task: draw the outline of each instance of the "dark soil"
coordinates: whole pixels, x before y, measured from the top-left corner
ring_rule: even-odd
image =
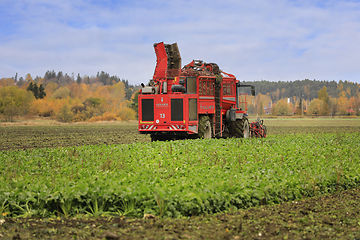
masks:
[[[0,239],[7,239],[355,239],[360,239],[360,189],[353,189],[329,195],[276,205],[260,206],[243,210],[213,215],[204,215],[195,217],[178,219],[158,218],[139,219],[124,217],[106,217],[89,219],[77,217],[69,219],[63,218],[49,218],[45,219],[29,218],[7,218],[0,220]]]
[[[136,142],[150,142],[150,136],[139,134],[137,128],[137,124],[108,123],[110,124],[80,124],[58,125],[26,126],[0,126],[0,150],[13,150],[20,149],[43,148],[47,147],[51,148],[56,147],[66,147],[88,145],[111,144],[128,144]]]
[[[21,149],[42,148],[47,147],[51,148],[56,147],[66,147],[88,145],[111,144],[128,144],[138,142],[151,142],[150,135],[139,134],[137,127],[137,123],[130,124],[112,123],[103,124],[79,124],[57,125],[27,126],[0,126],[0,150],[12,150]],[[275,126],[267,127],[268,131],[268,135],[287,134],[312,133],[329,133],[360,132],[360,126]]]

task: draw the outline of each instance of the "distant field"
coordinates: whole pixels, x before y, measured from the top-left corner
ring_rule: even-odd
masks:
[[[149,142],[151,138],[147,135],[142,135],[137,132],[137,122],[125,123],[118,122],[96,123],[87,123],[61,124],[50,120],[43,119],[12,123],[0,123],[0,150],[24,149],[50,147],[63,147],[89,145],[112,144],[126,144],[138,142]],[[306,118],[302,119],[284,118],[279,118],[271,119],[264,119],[264,123],[267,127],[268,131],[268,135],[308,133],[318,133],[322,132],[331,133],[354,132],[360,132],[360,118],[353,119],[329,118]],[[250,122],[255,121],[255,118],[250,118]]]
[[[347,127],[360,127],[360,118],[272,118],[266,119],[265,117],[264,121],[265,125],[271,127],[295,126],[305,126],[303,127],[312,126],[326,126]],[[255,121],[255,119],[250,117],[249,121]]]
[[[360,132],[360,118],[298,118],[271,118],[263,120],[268,130],[268,135],[287,134],[312,133],[332,133],[355,132]],[[255,121],[255,118],[250,118],[249,120],[250,122]]]
[[[0,125],[0,150],[24,149],[50,147],[64,147],[88,145],[115,144],[127,144],[137,142],[150,142],[150,137],[146,135],[142,135],[137,132],[137,123],[125,123],[115,122],[113,123],[101,123],[79,124],[64,124],[60,125],[48,124],[22,125]]]

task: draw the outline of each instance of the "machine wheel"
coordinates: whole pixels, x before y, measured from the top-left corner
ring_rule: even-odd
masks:
[[[205,115],[204,116],[200,116],[199,120],[198,131],[198,137],[201,138],[211,138],[212,136],[212,127],[210,119],[210,117]]]
[[[232,135],[232,137],[241,138],[249,138],[250,136],[249,123],[247,118],[241,118],[243,119],[238,119],[230,124],[230,131]]]

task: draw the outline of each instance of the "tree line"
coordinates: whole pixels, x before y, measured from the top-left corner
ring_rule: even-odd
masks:
[[[120,120],[125,120],[136,119],[136,110],[132,104],[131,100],[135,95],[140,86],[130,84],[128,80],[122,79],[116,76],[112,76],[104,71],[99,72],[94,76],[69,75],[67,73],[51,71],[50,70],[45,72],[44,77],[36,76],[34,79],[29,73],[23,78],[18,78],[17,74],[12,78],[4,78],[0,79],[0,113],[6,121],[13,121],[16,116],[30,115],[34,116],[52,117],[64,122],[77,121]]]
[[[250,114],[262,115],[269,114],[277,116],[302,115],[316,116],[355,115],[360,116],[360,87],[359,83],[355,93],[352,97],[349,87],[345,89],[343,83],[339,82],[336,91],[339,94],[331,96],[326,86],[316,90],[317,95],[314,99],[306,98],[305,94],[290,96],[292,97],[283,97],[276,95],[282,91],[277,90],[275,99],[272,91],[265,94],[259,93],[254,97],[249,97],[248,102],[248,108]]]
[[[360,115],[360,84],[347,81],[323,81],[304,79],[306,80],[300,80],[284,82],[257,81],[253,82],[247,82],[243,81],[242,84],[249,84],[255,86],[257,94],[255,98],[248,97],[248,109],[250,114],[261,115],[271,114],[276,116],[283,115],[291,115],[295,114],[300,115],[323,116],[348,115]]]
[[[352,97],[356,97],[359,90],[359,84],[354,82],[344,81],[340,80],[339,82],[333,81],[326,81],[312,80],[306,79],[304,80],[288,81],[286,82],[282,81],[274,82],[262,80],[263,81],[255,81],[251,82],[247,81],[244,81],[241,83],[254,85],[256,89],[256,92],[265,95],[269,95],[273,102],[277,101],[283,98],[292,98],[293,96],[300,97],[310,101],[318,97],[318,91],[324,87],[326,87],[329,96],[334,97],[332,98],[339,96],[340,92],[344,89],[348,98]],[[340,91],[339,85],[342,85],[342,89]]]
[[[137,96],[140,86],[131,84],[126,80],[102,71],[93,76],[69,75],[60,71],[56,73],[54,70],[45,72],[44,77],[33,77],[28,73],[24,78],[17,78],[17,74],[12,78],[0,78],[0,113],[6,121],[11,121],[17,116],[27,115],[48,117],[52,117],[64,122],[77,121],[120,120],[137,119]],[[321,81],[305,79],[287,82],[272,82],[266,81],[248,82],[241,83],[255,85],[257,93],[256,97],[248,96],[247,103],[249,114],[262,115],[268,114],[277,115],[291,115],[295,114],[302,115],[328,116],[341,115],[360,115],[360,84],[346,81]]]

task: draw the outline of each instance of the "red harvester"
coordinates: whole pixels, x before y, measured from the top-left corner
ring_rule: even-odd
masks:
[[[162,42],[154,45],[157,58],[156,68],[153,77],[146,87],[143,83],[138,100],[139,132],[143,134],[150,134],[152,141],[157,140],[168,140],[186,138],[236,137],[241,138],[247,138],[251,136],[255,136],[266,137],[266,129],[262,122],[256,122],[249,124],[247,117],[247,108],[246,93],[241,93],[241,88],[250,86],[252,95],[255,95],[255,87],[250,85],[244,85],[233,75],[222,71],[216,63],[206,63],[200,60],[195,60],[181,68],[181,58],[177,44],[165,44]]]

